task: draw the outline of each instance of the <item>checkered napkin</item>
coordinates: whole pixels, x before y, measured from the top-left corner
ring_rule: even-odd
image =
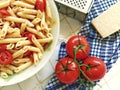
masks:
[[[112,64],[114,64],[118,58],[119,56],[120,58],[120,32],[117,32],[106,38],[102,39],[98,33],[94,29],[90,23],[92,19],[96,17],[104,11],[109,8],[109,7],[117,2],[117,0],[94,0],[94,3],[92,7],[90,12],[89,12],[85,21],[85,25],[82,28],[78,34],[84,36],[89,42],[91,47],[90,56],[95,56],[100,58],[106,63],[107,67],[107,71],[109,71],[109,70],[112,66]],[[64,84],[60,83],[56,76],[55,77],[55,73],[48,83],[46,87],[46,90],[86,90],[87,87],[84,87],[82,84],[80,87],[79,83],[80,85],[80,80],[78,80],[75,82],[69,85]],[[66,43],[64,42],[62,42],[60,46],[59,55],[58,59],[65,57],[67,55],[65,47]],[[88,82],[86,81],[85,81],[87,86]]]

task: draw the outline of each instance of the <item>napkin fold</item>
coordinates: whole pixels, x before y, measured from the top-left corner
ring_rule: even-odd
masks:
[[[109,8],[109,7],[117,2],[117,0],[94,0],[94,3],[90,11],[87,16],[86,21],[85,19],[85,24],[78,33],[80,35],[84,36],[89,42],[91,47],[90,56],[95,56],[100,58],[106,63],[107,67],[107,72],[109,71],[113,64],[117,61],[118,57],[120,57],[120,33],[119,31],[105,38],[101,38],[101,37],[97,32],[92,26],[90,22],[91,22],[92,19],[96,17],[103,12]],[[64,84],[60,82],[59,81],[55,75],[55,73],[48,83],[45,89],[48,90],[84,90],[88,89],[82,85],[80,87],[80,81],[79,79],[75,82],[71,84],[67,85],[68,84]],[[60,46],[59,54],[58,59],[62,58],[66,56],[67,56],[66,49],[65,50],[66,43],[64,42],[62,42]],[[86,81],[86,86],[89,82]],[[96,83],[99,81],[95,82]]]

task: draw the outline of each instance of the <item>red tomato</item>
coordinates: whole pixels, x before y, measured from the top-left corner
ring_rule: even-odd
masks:
[[[83,63],[89,67],[83,66],[81,68],[85,74],[90,80],[95,81],[100,79],[105,75],[106,71],[106,65],[100,58],[94,57],[91,56],[91,57],[86,58]]]
[[[27,55],[33,63],[34,62],[33,53],[32,51],[27,50],[24,54],[25,58]]]
[[[10,13],[6,10],[8,9],[0,9],[0,15],[5,16],[10,16]]]
[[[76,35],[74,36],[73,36],[67,41],[66,46],[66,51],[69,56],[73,58],[74,58],[74,48],[73,50],[74,47],[79,48],[76,53],[76,59],[82,59],[86,58],[89,54],[90,50],[90,46],[88,42],[83,36]]]
[[[5,65],[10,64],[13,60],[13,58],[11,52],[7,50],[3,50],[5,51],[1,51],[0,54],[0,64]]]
[[[77,80],[78,76],[79,78],[80,73],[78,65],[74,62],[71,62],[74,60],[71,58],[66,57],[61,59],[57,62],[55,69],[55,73],[57,77],[62,83],[66,84],[70,84]]]
[[[6,44],[0,44],[0,51],[6,50],[7,47]]]
[[[46,6],[46,0],[36,0],[35,8],[38,10],[42,11],[43,12],[45,10]]]
[[[28,41],[29,39],[32,43],[32,37],[36,35],[30,32],[25,32],[21,34],[23,35],[21,36],[24,36],[28,38]]]
[[[30,54],[29,59],[30,57],[30,59],[34,64],[34,59],[33,54],[34,53]]]

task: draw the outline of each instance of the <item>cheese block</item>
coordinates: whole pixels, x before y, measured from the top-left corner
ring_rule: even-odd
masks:
[[[119,30],[120,30],[120,2],[117,2],[117,3],[113,5],[101,14],[97,17],[92,20],[91,22],[92,24],[102,37],[104,38],[114,33]]]

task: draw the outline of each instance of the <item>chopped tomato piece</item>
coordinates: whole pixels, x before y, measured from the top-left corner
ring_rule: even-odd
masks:
[[[29,57],[32,62],[34,62],[33,52]]]
[[[7,46],[6,44],[0,44],[0,51],[6,50]]]
[[[7,50],[3,50],[5,51],[0,51],[0,64],[5,65],[9,64],[13,61],[13,57],[11,52]]]
[[[28,50],[24,53],[24,57],[25,56],[29,57],[32,62],[34,62],[33,52]]]
[[[46,6],[46,0],[36,0],[35,8],[38,10],[42,11],[43,12],[45,10]]]
[[[25,32],[21,34],[23,35],[21,36],[24,36],[28,38],[28,41],[29,39],[32,43],[32,37],[36,35],[30,32]]]
[[[10,16],[11,15],[8,11],[7,9],[0,9],[0,15],[4,17],[5,16]]]

